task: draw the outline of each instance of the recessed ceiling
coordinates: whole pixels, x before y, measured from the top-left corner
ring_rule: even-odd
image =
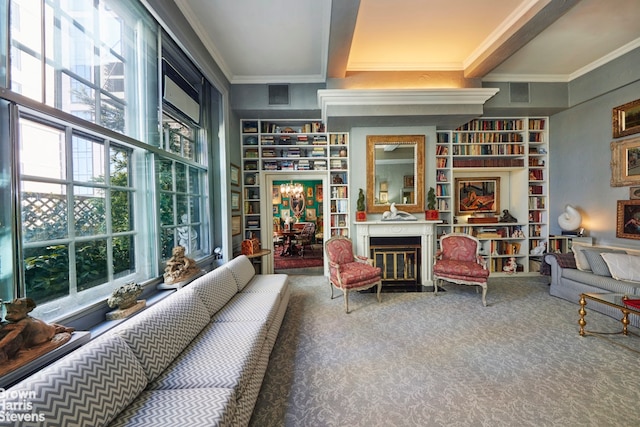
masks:
[[[316,83],[326,81],[328,68],[338,63],[342,73],[369,71],[462,71],[468,76],[497,81],[568,81],[633,49],[640,46],[640,1],[635,0],[436,0],[290,0],[174,0],[231,83]]]

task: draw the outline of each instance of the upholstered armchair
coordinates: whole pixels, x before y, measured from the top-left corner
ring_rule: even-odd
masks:
[[[486,307],[487,282],[489,275],[489,271],[486,267],[485,261],[479,254],[480,244],[477,238],[465,233],[451,233],[443,235],[440,239],[440,247],[436,254],[433,267],[434,287],[434,293],[437,295],[439,281],[445,281],[458,284],[471,285],[482,287],[482,304]]]
[[[381,290],[382,286],[381,275],[381,268],[372,266],[372,260],[354,254],[352,240],[342,236],[334,236],[325,243],[325,249],[329,266],[331,293],[331,299],[334,299],[333,292],[334,287],[343,291],[345,311],[349,313],[348,297],[349,292],[356,291],[365,290],[377,285],[377,298],[379,303],[381,300]]]

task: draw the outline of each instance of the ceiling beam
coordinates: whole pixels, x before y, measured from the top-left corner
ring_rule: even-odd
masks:
[[[345,76],[358,13],[360,4],[360,0],[333,0],[332,4],[330,28],[329,48],[327,64],[327,78],[344,78]]]
[[[465,68],[464,73],[465,78],[482,78],[520,49],[579,2],[581,0],[550,0],[546,2],[542,1],[535,5],[520,17]]]

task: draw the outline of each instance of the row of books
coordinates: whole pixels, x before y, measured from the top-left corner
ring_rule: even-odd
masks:
[[[524,167],[524,159],[518,158],[492,158],[488,159],[453,159],[453,168],[478,167]]]
[[[471,131],[494,130],[523,130],[523,120],[519,119],[505,119],[501,120],[497,119],[475,119],[458,128],[459,131]]]
[[[453,155],[489,155],[493,156],[516,155],[524,155],[524,146],[517,144],[474,144],[472,145],[461,145],[453,147]]]
[[[297,123],[291,126],[285,123],[278,123],[266,122],[262,121],[262,132],[265,133],[317,133],[324,132],[325,130],[324,124],[320,122],[312,122],[301,124]],[[247,132],[248,124],[254,122],[244,122],[243,126],[243,130]],[[254,126],[257,132],[257,122]]]
[[[448,146],[444,145],[436,145],[436,155],[444,155],[442,156],[448,155]]]
[[[288,170],[327,170],[326,161],[324,160],[315,160],[302,159],[293,161],[285,160],[276,161],[272,160],[267,160],[263,161],[263,170],[268,171],[283,170],[287,171]]]
[[[454,133],[452,142],[455,144],[468,143],[470,144],[475,143],[502,143],[523,142],[523,136],[519,133],[474,133],[462,134]]]

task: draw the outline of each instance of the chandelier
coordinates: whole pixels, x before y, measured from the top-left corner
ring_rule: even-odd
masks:
[[[285,197],[299,197],[304,191],[303,185],[299,183],[295,183],[291,182],[292,183],[281,184],[280,189],[281,194]]]

